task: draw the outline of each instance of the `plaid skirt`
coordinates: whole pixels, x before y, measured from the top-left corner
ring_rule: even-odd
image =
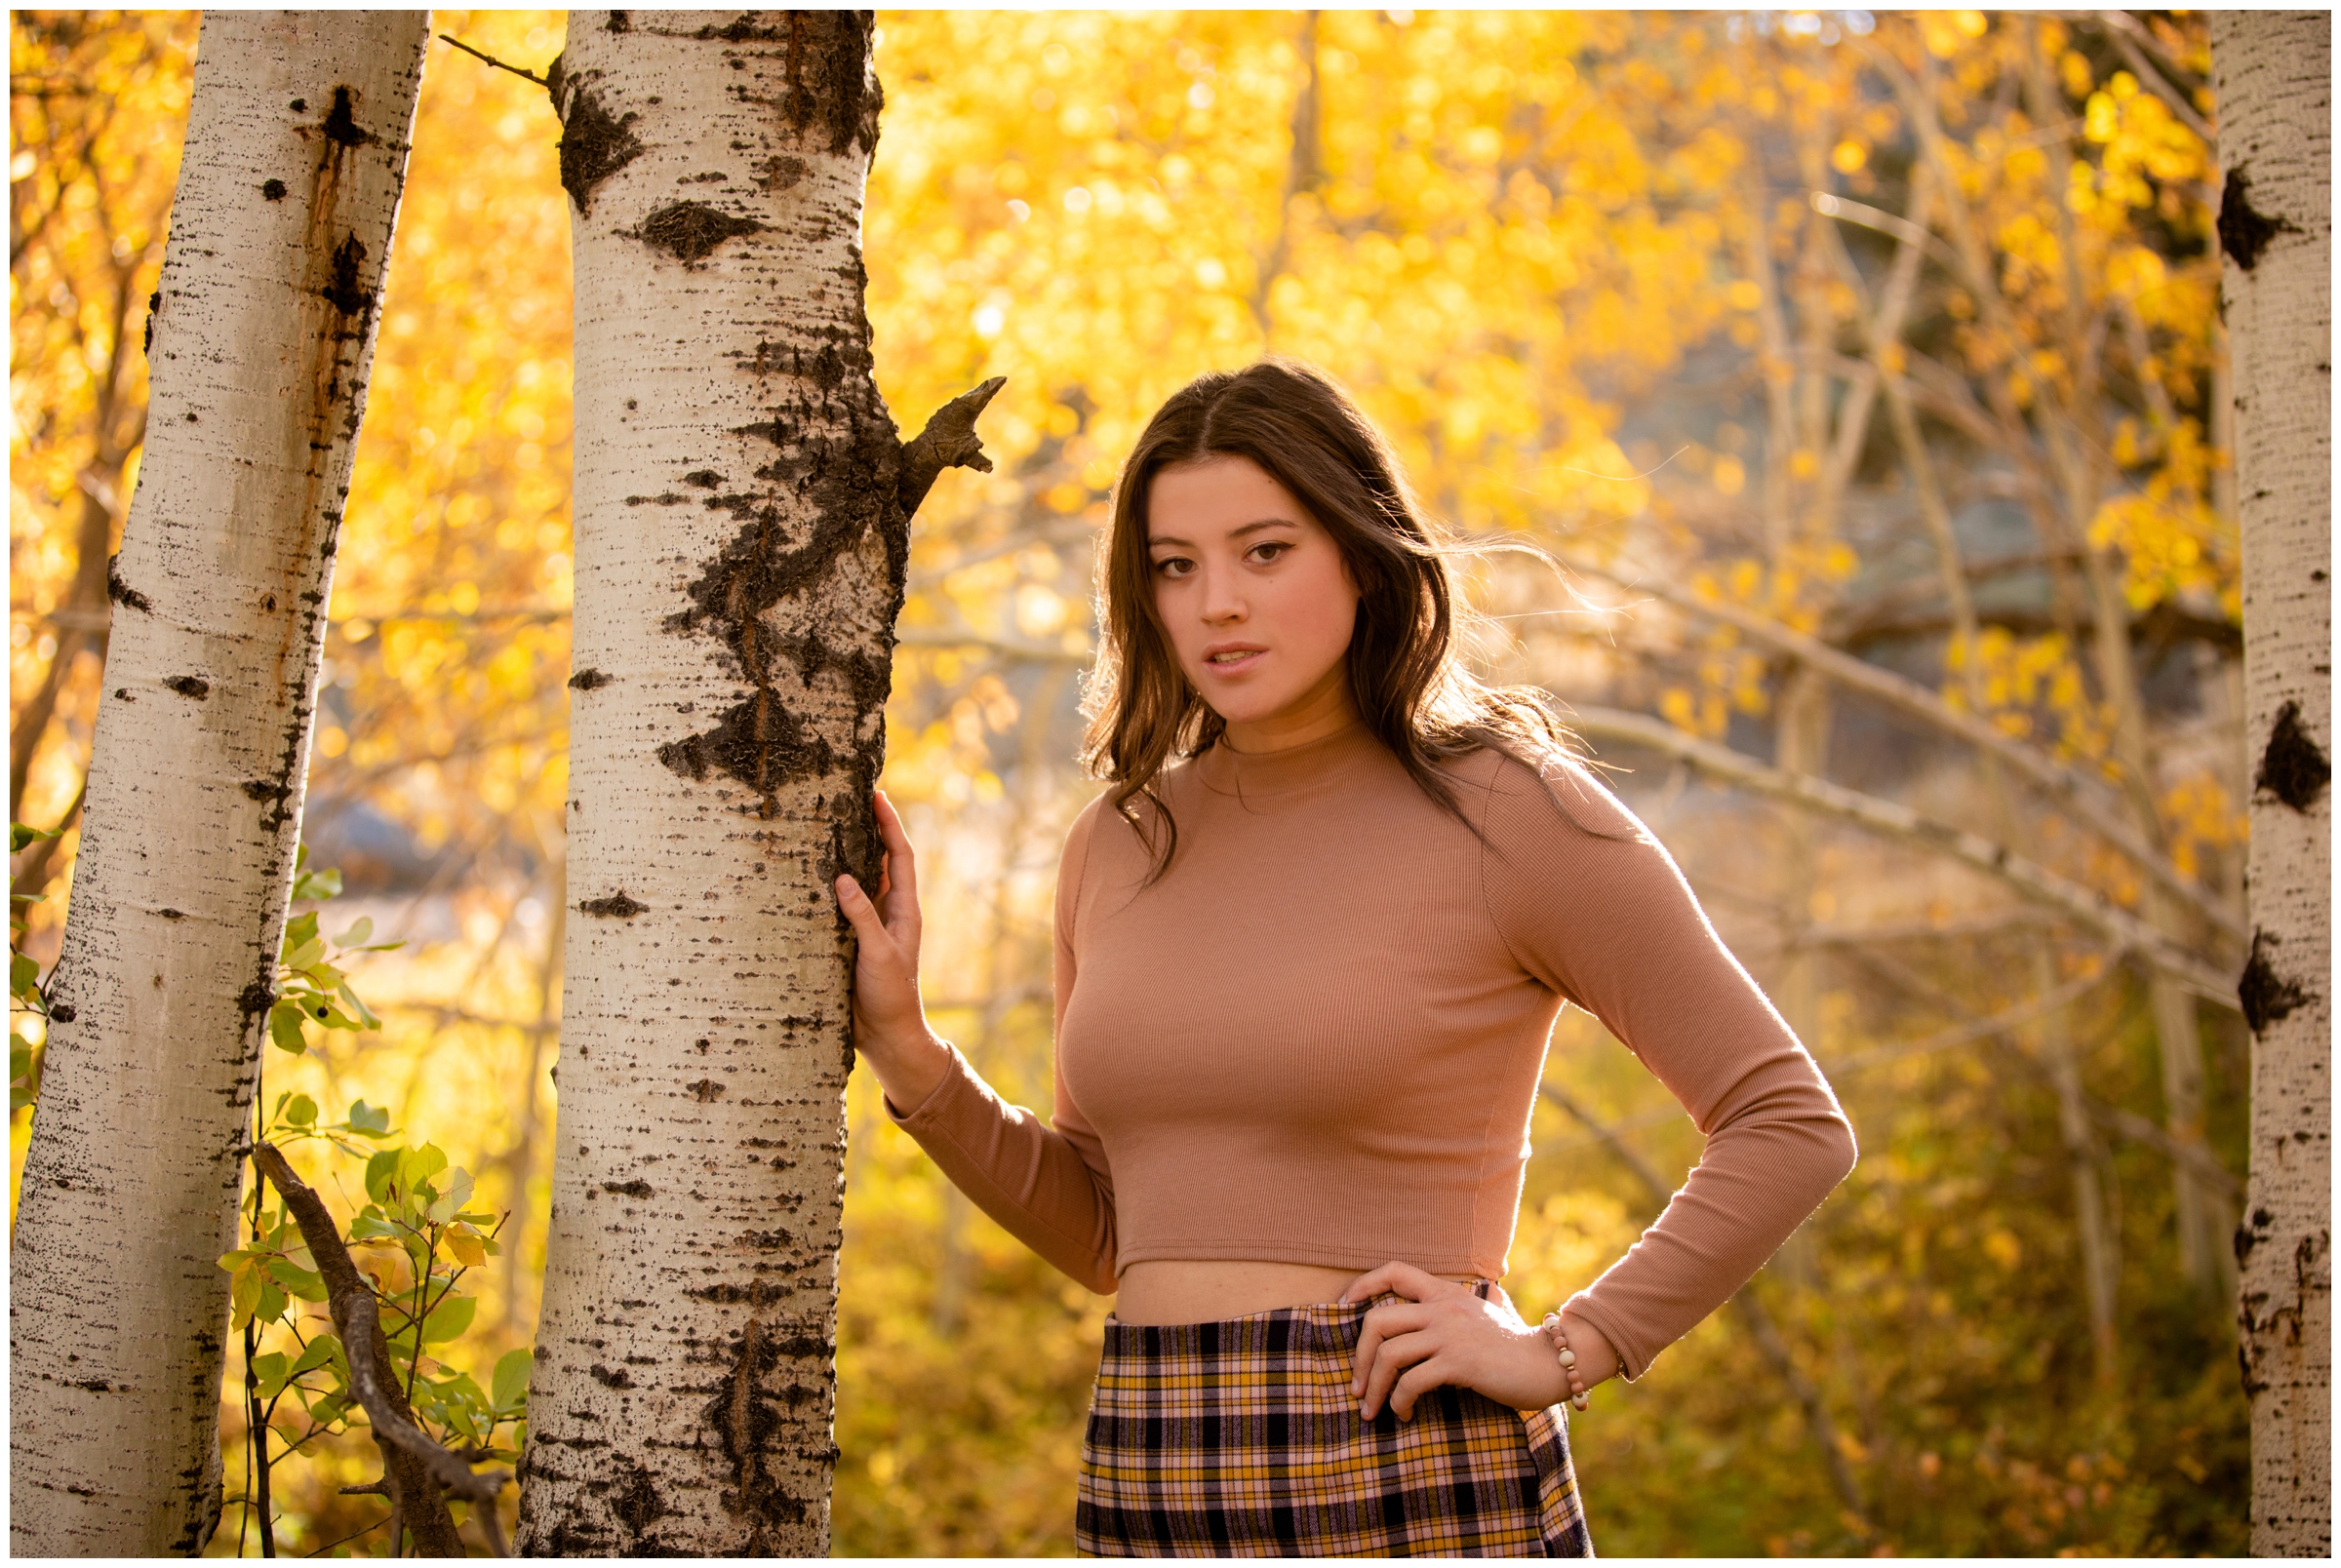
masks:
[[[1361,1419],[1350,1386],[1363,1316],[1388,1295],[1367,1304],[1286,1309],[1198,1325],[1135,1326],[1109,1319],[1082,1453],[1075,1531],[1078,1551],[1096,1556],[1289,1556],[1313,1555],[1592,1556],[1560,1405],[1525,1414],[1463,1388],[1439,1388],[1417,1401],[1411,1421],[1400,1422],[1386,1406],[1369,1422]]]

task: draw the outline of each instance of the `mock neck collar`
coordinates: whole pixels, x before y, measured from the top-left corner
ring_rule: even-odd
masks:
[[[1198,780],[1215,793],[1251,799],[1287,794],[1334,780],[1353,771],[1359,764],[1385,750],[1374,733],[1360,720],[1331,734],[1300,744],[1269,752],[1239,752],[1230,748],[1223,737],[1194,759]]]

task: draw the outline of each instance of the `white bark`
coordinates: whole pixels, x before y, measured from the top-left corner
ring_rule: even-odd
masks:
[[[236,1202],[300,817],[325,607],[426,38],[424,13],[211,13],[203,23],[185,152],[152,330],[150,418],[139,485],[108,585],[115,606],[70,914],[51,990],[54,1015],[11,1261],[12,1548],[20,1554],[151,1554],[198,1549],[219,1515],[218,1396],[230,1291],[215,1259],[234,1245]]]
[[[877,774],[911,509],[934,471],[932,444],[903,449],[872,379],[858,225],[879,103],[866,13],[575,13],[555,89],[576,262],[576,594],[568,879],[570,900],[553,1197],[517,1548],[528,1554],[824,1554],[828,1544],[836,1249],[840,1235],[851,949],[830,886],[843,869],[876,885],[868,796]]]
[[[2240,990],[2253,1035],[2250,1168],[2243,1224],[2239,1230],[2241,1352],[2252,1415],[2251,1550],[2262,1555],[2330,1554],[2331,798],[2330,14],[2213,11],[2211,22],[2225,195],[2219,232],[2227,257],[2222,294],[2231,345],[2243,565],[2247,747],[2257,787],[2250,806],[2249,897],[2254,948]]]

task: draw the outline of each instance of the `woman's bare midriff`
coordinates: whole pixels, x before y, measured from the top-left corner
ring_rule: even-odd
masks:
[[[1214,1321],[1274,1310],[1338,1302],[1348,1285],[1366,1272],[1269,1262],[1226,1260],[1166,1260],[1134,1263],[1121,1276],[1113,1314],[1120,1322],[1143,1326]],[[1471,1275],[1447,1276],[1470,1283]]]

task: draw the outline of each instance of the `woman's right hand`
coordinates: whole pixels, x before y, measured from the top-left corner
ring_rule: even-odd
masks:
[[[940,1083],[949,1068],[949,1050],[928,1028],[919,993],[918,966],[922,922],[916,888],[915,855],[897,813],[882,792],[874,796],[876,820],[885,852],[880,885],[874,901],[851,875],[840,875],[835,884],[840,907],[857,937],[852,1004],[855,1047],[870,1063],[895,1109],[916,1109]]]

